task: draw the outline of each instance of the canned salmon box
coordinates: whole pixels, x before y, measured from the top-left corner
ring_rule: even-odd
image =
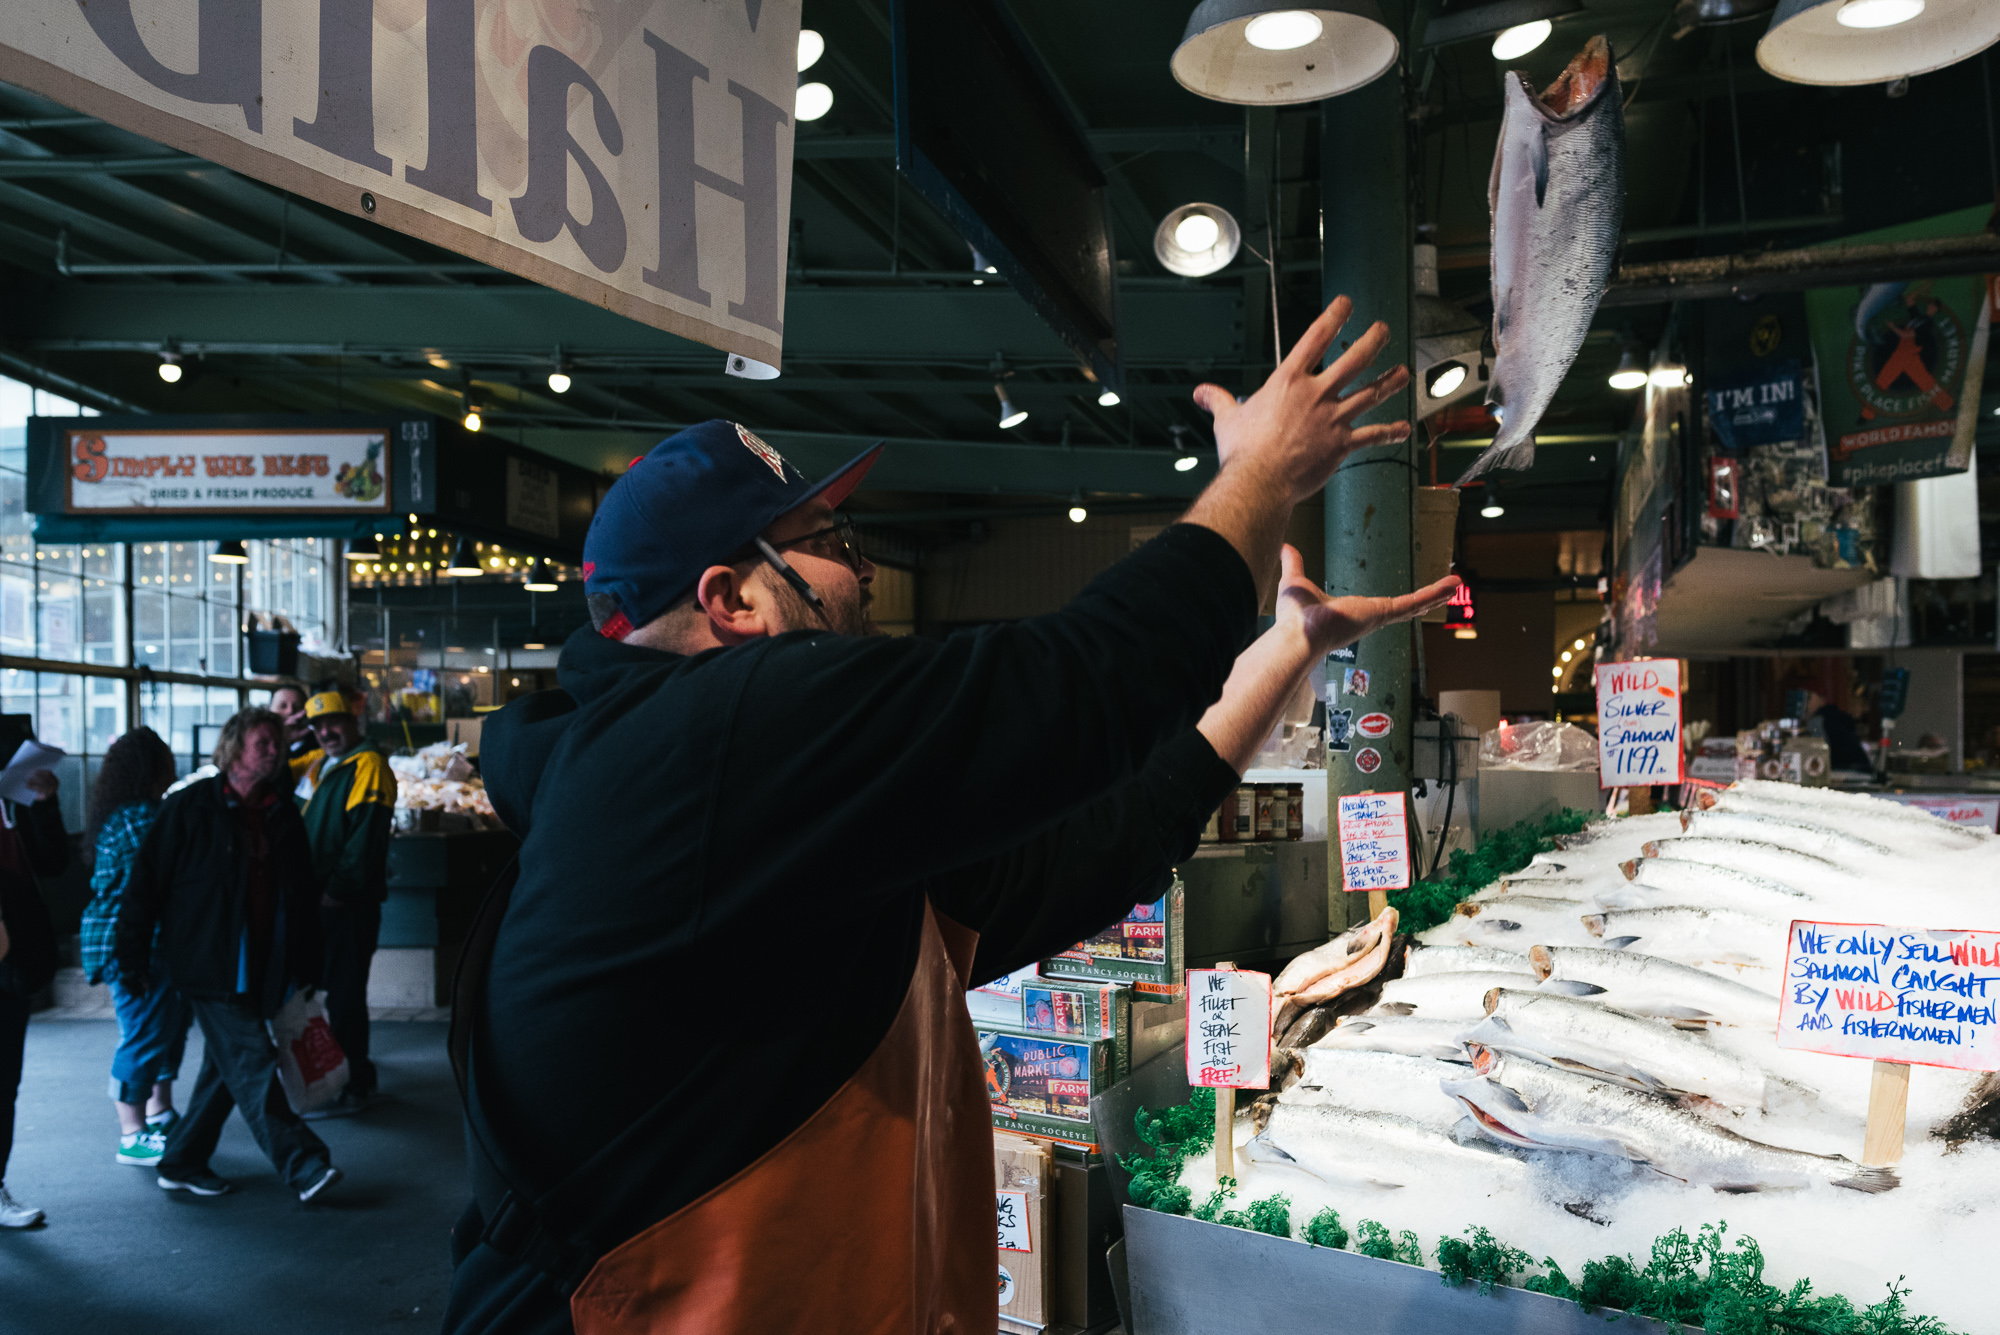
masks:
[[[978,1034],[993,1122],[995,1128],[1097,1148],[1089,1107],[1090,1097],[1105,1090],[1121,1077],[1114,1073],[1117,1043],[1111,1039],[1076,1039],[1019,1031],[982,1028]]]
[[[1008,990],[977,989],[967,994],[968,1007],[976,1027],[996,1026],[1020,1031],[1092,1039],[1107,1037],[1118,1041],[1121,1053],[1128,1051],[1132,994],[1129,985],[1042,977],[1032,969],[1029,976],[1011,975],[995,983],[1010,983]]]
[[[1135,906],[1125,918],[1063,952],[1042,961],[1039,969],[1044,978],[1129,983],[1142,1000],[1179,999],[1183,994],[1185,963],[1185,890],[1177,875],[1168,893],[1157,900]]]

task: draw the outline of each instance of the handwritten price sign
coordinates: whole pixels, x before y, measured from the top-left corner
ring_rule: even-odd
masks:
[[[996,1213],[998,1250],[1033,1252],[1028,1212],[1028,1193],[1021,1191],[996,1191]]]
[[[1190,1086],[1262,1088],[1270,1083],[1269,1065],[1272,1004],[1270,975],[1250,971],[1189,969],[1186,974],[1188,1003],[1187,1079]]]
[[[1607,788],[1676,784],[1683,782],[1679,664],[1675,659],[1645,659],[1599,665],[1595,671],[1599,720],[1600,787]]]
[[[1399,793],[1363,793],[1339,797],[1337,816],[1345,890],[1352,892],[1398,889],[1411,886],[1408,829],[1403,795]]]
[[[2000,933],[1794,921],[1791,930],[1777,1039],[1779,1046],[1875,1060],[1985,1071],[2000,1069]]]

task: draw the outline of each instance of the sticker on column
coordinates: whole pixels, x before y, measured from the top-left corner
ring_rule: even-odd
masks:
[[[1350,735],[1354,709],[1329,709],[1327,711],[1327,749],[1333,753],[1346,753],[1350,748]]]
[[[1372,774],[1382,766],[1383,759],[1379,751],[1372,747],[1365,747],[1355,754],[1355,766],[1362,774]]]
[[[1378,739],[1387,735],[1393,730],[1394,722],[1389,714],[1381,712],[1373,712],[1364,715],[1354,724],[1354,732],[1365,739]]]
[[[1343,694],[1365,697],[1369,693],[1370,675],[1367,669],[1352,668],[1346,670],[1343,675]]]

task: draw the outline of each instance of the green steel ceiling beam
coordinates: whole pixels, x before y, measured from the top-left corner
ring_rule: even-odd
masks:
[[[1198,467],[1182,473],[1173,468],[1174,454],[1165,450],[1045,446],[1004,443],[883,438],[863,435],[762,430],[758,433],[809,476],[823,477],[881,439],[888,447],[867,478],[867,490],[1062,498],[1079,489],[1089,496],[1111,495],[1135,498],[1192,499],[1215,474],[1214,455],[1203,453]],[[664,427],[649,431],[526,428],[520,435],[526,447],[599,471],[619,472],[669,433]]]
[[[571,356],[637,357],[660,364],[715,365],[723,354],[538,286],[309,287],[232,289],[224,286],[62,282],[0,303],[5,341],[46,351],[151,350],[170,343],[187,351],[405,356],[432,349],[449,359],[547,358],[559,344]],[[1065,347],[1025,302],[1000,289],[916,290],[800,288],[787,293],[785,351],[790,362],[985,363],[996,354],[1053,365],[1074,364]],[[1120,292],[1125,364],[1193,368],[1236,361],[1240,352],[1239,295],[1226,289],[1192,288]]]

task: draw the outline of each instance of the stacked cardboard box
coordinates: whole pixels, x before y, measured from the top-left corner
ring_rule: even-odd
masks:
[[[1000,1324],[1003,1331],[1039,1331],[1049,1323],[1048,1264],[1052,1245],[1048,1204],[1051,1172],[1051,1152],[1049,1144],[997,1131],[994,1135]]]

